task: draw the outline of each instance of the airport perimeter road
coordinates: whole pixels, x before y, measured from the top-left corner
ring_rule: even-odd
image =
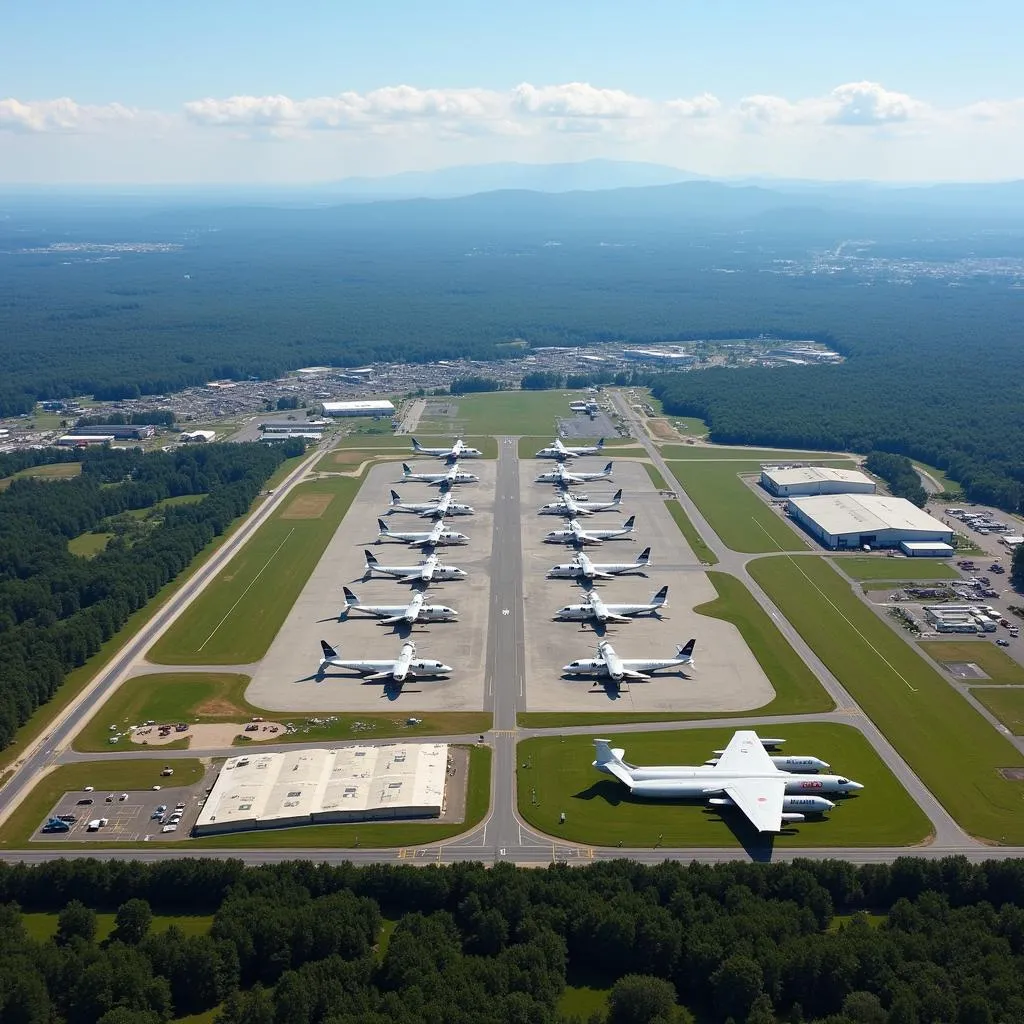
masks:
[[[38,781],[41,775],[56,763],[61,750],[128,675],[135,664],[225,566],[281,504],[314,463],[323,457],[324,451],[317,450],[296,467],[275,491],[172,597],[68,706],[50,726],[50,731],[36,742],[16,765],[14,775],[0,791],[0,824],[4,821]]]

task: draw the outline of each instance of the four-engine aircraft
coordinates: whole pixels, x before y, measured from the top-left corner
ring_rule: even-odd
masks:
[[[600,623],[620,623],[629,622],[631,616],[646,614],[656,614],[667,605],[668,585],[660,588],[652,597],[650,602],[639,604],[606,604],[596,590],[589,591],[582,603],[566,605],[556,612],[554,618],[559,620],[578,621],[594,620]]]
[[[384,519],[378,519],[379,534],[377,542],[392,540],[403,542],[412,546],[427,547],[468,543],[469,538],[463,534],[447,528],[443,519],[437,521],[429,532],[403,532],[391,531]]]
[[[569,459],[601,453],[604,449],[604,438],[602,438],[593,446],[576,447],[564,445],[560,438],[555,438],[551,445],[543,448],[535,454],[537,458],[555,459],[561,462]]]
[[[384,681],[400,684],[408,678],[429,678],[447,675],[452,671],[452,667],[435,660],[418,658],[416,646],[412,641],[404,641],[397,658],[385,660],[342,659],[334,648],[325,641],[321,640],[322,653],[317,674],[322,677],[326,668],[336,668],[363,674],[367,681]]]
[[[539,483],[552,483],[565,488],[574,485],[608,479],[612,477],[613,462],[608,462],[601,472],[590,472],[568,471],[563,464],[559,464],[555,470],[541,474],[536,478]]]
[[[614,511],[620,508],[623,489],[619,489],[611,500],[602,502],[577,500],[570,492],[563,493],[558,501],[544,505],[539,509],[539,514],[548,515],[560,515],[573,518],[579,515],[589,516],[599,512]]]
[[[457,462],[459,458],[479,458],[483,455],[479,450],[466,446],[461,438],[457,439],[450,448],[438,447],[423,447],[414,436],[412,442],[412,449],[415,454],[431,456],[444,459],[450,462]]]
[[[684,645],[678,646],[676,657],[656,659],[621,659],[610,643],[604,639],[597,645],[597,658],[587,659],[578,659],[563,667],[563,674],[610,679],[618,685],[623,679],[636,680],[647,680],[652,672],[668,669],[675,669],[693,666],[693,653],[696,641],[692,638]]]
[[[624,750],[611,748],[608,739],[594,739],[597,757],[593,764],[598,770],[619,780],[637,797],[656,799],[695,798],[705,800],[713,806],[736,806],[759,832],[780,832],[784,822],[803,821],[807,814],[821,815],[836,805],[820,794],[847,794],[861,790],[864,786],[847,778],[835,775],[809,774],[782,771],[772,761],[755,731],[741,730],[736,732],[715,765],[642,767],[631,765],[623,759]]]
[[[565,528],[549,532],[543,540],[547,543],[558,543],[579,545],[600,544],[608,540],[626,537],[634,532],[636,516],[630,516],[620,529],[584,529],[575,518],[570,519]]]
[[[448,515],[471,515],[476,511],[467,504],[456,503],[451,491],[447,490],[439,497],[426,502],[403,502],[399,494],[393,488],[390,492],[391,500],[388,512],[400,512],[413,513],[425,518],[441,519]]]
[[[594,563],[584,551],[578,551],[571,562],[555,565],[547,573],[547,578],[563,578],[592,580],[611,579],[615,576],[639,571],[651,565],[651,548],[647,546],[633,562],[625,563]]]
[[[364,577],[377,573],[405,582],[429,584],[436,581],[454,581],[467,579],[468,575],[463,569],[442,564],[436,554],[432,554],[426,559],[415,565],[404,565],[390,566],[382,565],[370,550],[364,550],[365,561]]]
[[[414,594],[407,605],[371,605],[363,604],[355,593],[347,587],[343,587],[345,606],[340,617],[345,619],[351,611],[359,611],[381,619],[383,625],[413,624],[417,622],[434,622],[455,621],[459,615],[457,611],[444,605],[426,604],[424,594],[420,592]]]
[[[478,476],[462,470],[460,466],[456,461],[443,473],[415,473],[407,463],[402,463],[403,475],[403,481],[427,483],[432,486],[439,486],[445,488],[449,488],[455,485],[473,483],[478,482]]]

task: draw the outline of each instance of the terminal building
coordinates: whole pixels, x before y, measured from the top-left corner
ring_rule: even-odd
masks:
[[[323,402],[322,407],[323,415],[336,417],[355,416],[391,417],[395,415],[396,409],[392,402],[385,400],[356,400],[352,401],[345,401]]]
[[[811,466],[797,467],[783,467],[769,466],[762,469],[760,480],[762,487],[775,497],[805,496],[825,494],[855,493],[874,494],[877,487],[872,479],[860,471]]]
[[[943,544],[942,554],[952,554],[953,530],[903,498],[871,494],[831,494],[789,498],[787,508],[793,519],[826,547],[835,550],[852,550],[862,548],[898,548],[904,542],[921,544],[927,542],[935,547]]]
[[[110,436],[118,440],[133,439],[145,439],[152,438],[155,434],[155,426],[146,424],[95,424],[73,428],[68,431],[68,436]]]
[[[255,752],[227,759],[197,819],[194,834],[199,835],[324,823],[438,817],[443,813],[448,761],[447,743],[394,743],[326,749],[296,749],[278,753]]]

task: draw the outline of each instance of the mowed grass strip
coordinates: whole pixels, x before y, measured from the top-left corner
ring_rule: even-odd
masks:
[[[29,467],[14,474],[10,477],[0,479],[0,490],[5,490],[16,479],[29,477],[46,480],[55,480],[68,479],[79,476],[82,470],[82,464],[78,462],[59,463]]]
[[[1024,689],[1016,689],[980,687],[973,687],[970,692],[1008,728],[1013,735],[1024,735]]]
[[[834,452],[807,452],[794,450],[764,449],[708,445],[664,445],[661,450],[663,457],[670,460],[703,461],[726,460],[755,462],[759,465],[764,462],[831,464],[849,469],[854,457]],[[832,460],[827,463],[821,460]]]
[[[666,501],[667,509],[686,540],[698,561],[705,565],[716,565],[719,560],[712,550],[704,541],[678,500],[670,499]]]
[[[324,711],[318,713],[305,711],[299,714],[291,714],[284,712],[264,712],[265,716],[284,724],[291,723],[296,727],[296,732],[273,737],[273,743],[317,743],[337,741],[373,741],[397,738],[412,740],[434,736],[470,736],[488,731],[493,724],[490,712],[425,712],[418,716],[416,725],[410,725],[408,717]],[[259,746],[244,738],[238,736],[232,745],[239,746]],[[319,718],[320,722],[312,722],[311,717]]]
[[[444,396],[429,399],[422,421],[425,434],[451,436],[452,432],[464,432],[471,435],[491,434],[518,435],[554,430],[557,418],[567,418],[573,415],[568,405],[573,401],[587,400],[586,392],[554,390],[550,391],[509,391],[457,396]],[[431,409],[439,403],[455,407],[454,416],[431,418]]]
[[[163,932],[173,926],[187,936],[209,934],[213,919],[212,915],[166,915],[154,914],[150,928],[150,934]],[[29,936],[36,941],[47,941],[55,936],[58,929],[59,917],[58,913],[21,913],[22,922]],[[112,934],[116,926],[116,914],[112,912],[98,912],[96,916],[96,938],[98,942],[103,942]]]
[[[738,812],[710,810],[703,801],[645,801],[632,797],[622,783],[593,769],[594,751],[592,736],[574,736],[526,739],[516,748],[518,809],[525,821],[547,834],[568,841],[606,847],[691,847],[732,847],[757,838]],[[857,796],[836,801],[838,806],[825,817],[791,825],[773,841],[780,848],[832,846],[901,846],[919,843],[932,834],[929,821],[856,729],[842,725],[810,723],[771,727],[771,733],[786,739],[786,752],[817,755],[867,788]],[[733,730],[719,728],[611,735],[613,747],[624,747],[626,760],[637,765],[672,764],[699,765],[728,743]],[[566,812],[566,824],[558,823],[562,811]]]
[[[957,573],[948,563],[927,558],[898,558],[862,556],[846,557],[841,556],[833,558],[834,565],[853,580],[862,581],[905,581],[910,582],[954,579],[958,577]]]
[[[926,641],[919,644],[920,648],[932,659],[942,665],[970,663],[976,664],[989,678],[983,683],[1009,684],[1024,685],[1024,667],[999,648],[993,645],[988,640],[980,639],[972,641]]]
[[[949,812],[969,833],[995,842],[1024,843],[1024,785],[1004,779],[998,769],[1024,766],[1024,758],[1008,740],[998,734],[922,657],[853,594],[848,583],[832,568],[829,560],[816,557],[757,559],[748,565],[752,575]]]
[[[294,488],[280,509],[265,523],[148,653],[149,660],[159,664],[246,664],[262,659],[347,511],[362,482],[360,478],[335,477],[302,483]],[[294,518],[300,510],[305,510],[306,518]]]

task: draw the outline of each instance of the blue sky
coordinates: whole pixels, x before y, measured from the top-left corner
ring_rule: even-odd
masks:
[[[1019,142],[1024,92],[1024,2],[989,0],[971,6],[950,0],[831,3],[826,0],[676,0],[672,2],[407,2],[216,0],[155,3],[148,0],[6,0],[0,37],[0,180],[297,181],[501,159],[535,160],[637,156],[715,174],[773,173],[807,177],[980,178],[1024,176],[1024,146]]]

